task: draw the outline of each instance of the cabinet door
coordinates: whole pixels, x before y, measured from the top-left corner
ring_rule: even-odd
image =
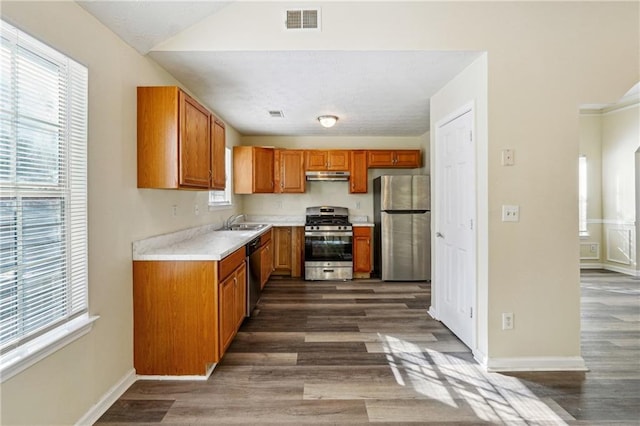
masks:
[[[138,188],[154,188],[177,189],[179,185],[178,161],[179,157],[178,141],[179,129],[179,89],[174,86],[169,87],[137,87],[137,179]]]
[[[241,325],[245,317],[247,308],[247,287],[246,283],[247,277],[247,272],[245,262],[235,271],[235,320],[234,335]]]
[[[323,171],[328,169],[328,151],[314,150],[306,150],[305,153],[305,169],[309,171]]]
[[[367,227],[354,227],[353,246],[354,272],[371,273],[371,230]]]
[[[261,279],[261,289],[263,289],[271,274],[273,270],[273,257],[272,242],[270,241],[262,247],[261,260],[261,271],[260,275]]]
[[[292,257],[291,234],[291,227],[275,227],[273,230],[273,245],[274,249],[273,258],[273,266],[274,274],[285,275],[290,275],[292,266],[291,261]]]
[[[421,167],[421,154],[420,150],[400,150],[395,152],[394,165],[395,167],[412,168],[417,168]]]
[[[271,148],[253,147],[254,154],[253,159],[254,180],[253,184],[255,193],[273,193],[274,189],[274,150]]]
[[[230,344],[234,336],[237,324],[236,293],[237,278],[236,274],[232,274],[219,284],[219,325],[220,329],[219,334],[220,342],[219,346],[220,350],[220,356],[222,356]]]
[[[179,166],[180,186],[203,188],[209,188],[210,174],[210,139],[211,135],[210,128],[210,113],[202,106],[184,92],[180,91],[179,98],[180,135],[179,142]]]
[[[304,193],[306,180],[305,181],[304,158],[304,151],[300,150],[279,150],[279,176],[280,180],[279,185],[279,192],[286,193]]]
[[[361,151],[357,150],[355,151],[351,151],[350,168],[350,193],[368,193],[368,178],[367,155],[367,151]]]
[[[349,151],[345,150],[337,150],[333,151],[328,151],[328,170],[347,171],[349,170]]]
[[[368,156],[368,167],[374,168],[378,167],[379,168],[392,167],[394,162],[394,151],[390,150],[370,150]]]
[[[212,127],[211,160],[211,184],[210,188],[216,190],[224,190],[226,185],[225,153],[226,143],[226,129],[224,123],[212,117]]]

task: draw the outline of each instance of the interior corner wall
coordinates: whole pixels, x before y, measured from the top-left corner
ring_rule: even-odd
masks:
[[[477,314],[476,345],[472,350],[480,358],[485,358],[488,352],[487,320],[488,316],[488,272],[487,267],[488,257],[488,170],[487,166],[488,138],[487,118],[488,114],[488,55],[484,53],[433,96],[430,105],[430,119],[431,185],[432,195],[435,191],[438,177],[435,166],[437,127],[442,121],[469,104],[474,108],[474,139],[476,146],[476,204],[477,238],[476,250],[477,260],[477,304],[475,310]],[[432,224],[437,223],[437,203],[442,201],[432,197]],[[435,283],[432,288],[432,306],[437,314],[437,305],[433,305],[440,287]],[[436,251],[432,249],[432,271],[436,271],[437,256]],[[432,232],[432,247],[435,247],[435,232]]]
[[[208,223],[218,223],[236,210],[208,211],[208,195],[206,191],[139,190],[136,185],[136,85],[177,85],[177,81],[155,63],[137,53],[73,1],[50,2],[2,1],[2,15],[3,19],[88,67],[89,86],[88,164],[89,313],[100,316],[90,333],[61,349],[0,385],[1,399],[0,403],[1,423],[8,425],[34,425],[73,424],[83,417],[117,384],[132,374],[133,364],[132,276],[132,241],[142,238]],[[227,145],[238,144],[240,137],[234,129],[227,125]],[[195,216],[194,207],[200,205],[200,216]],[[174,217],[172,211],[175,204],[178,214]]]
[[[602,268],[602,229],[603,225],[602,206],[602,117],[600,111],[580,112],[579,119],[580,130],[579,145],[579,154],[586,156],[587,166],[587,224],[588,236],[580,237],[580,268]]]
[[[639,148],[640,134],[640,104],[633,105],[604,112],[602,116],[602,163],[603,259],[604,268],[636,276],[637,266],[637,238],[636,229],[637,225],[636,198],[636,163],[635,158],[636,152]]]

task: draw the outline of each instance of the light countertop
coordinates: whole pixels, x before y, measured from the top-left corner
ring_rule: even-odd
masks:
[[[173,261],[177,260],[186,261],[193,261],[220,260],[242,247],[255,238],[268,231],[272,226],[270,225],[259,230],[234,231],[214,229],[210,226],[206,226],[153,237],[139,241],[133,242],[133,261]]]
[[[259,230],[247,230],[237,231],[223,230],[213,225],[207,225],[152,237],[133,242],[133,261],[205,261],[210,260],[215,261],[220,260],[242,247],[255,238],[266,232],[273,227],[292,226],[304,226],[306,218],[293,216],[253,216],[247,215],[245,223],[259,223],[268,224],[268,226]],[[371,223],[366,221],[366,216],[350,217],[353,226],[375,226]]]

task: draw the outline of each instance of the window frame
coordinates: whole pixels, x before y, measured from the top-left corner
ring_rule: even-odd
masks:
[[[0,341],[0,384],[89,332],[97,316],[89,316],[88,304],[87,153],[88,92],[88,71],[86,67],[0,19],[3,62],[2,73],[6,83],[0,92],[0,161],[0,194],[4,212],[1,232],[3,247],[12,247],[10,255],[3,259],[1,274],[13,277],[4,281],[0,301],[3,323],[11,326]],[[59,200],[59,214],[54,202],[51,216],[46,215],[48,209],[38,210],[37,204],[48,199]],[[52,282],[50,273],[63,278]],[[36,274],[29,276],[28,268],[35,268]],[[30,228],[36,229],[31,235],[26,232]],[[32,257],[27,261],[25,251]]]
[[[232,149],[229,147],[225,147],[225,191],[215,190],[209,191],[209,210],[224,210],[233,208],[232,173]],[[217,199],[223,192],[223,199]]]
[[[589,237],[590,235],[588,228],[588,163],[586,155],[580,155],[578,160],[578,201],[579,237]]]

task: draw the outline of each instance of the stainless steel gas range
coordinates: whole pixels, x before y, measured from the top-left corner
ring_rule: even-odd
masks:
[[[318,206],[320,207],[307,207],[306,212],[305,235],[305,280],[349,280],[353,278],[353,256],[352,243],[353,235],[352,226],[348,219],[348,209],[344,207]]]

